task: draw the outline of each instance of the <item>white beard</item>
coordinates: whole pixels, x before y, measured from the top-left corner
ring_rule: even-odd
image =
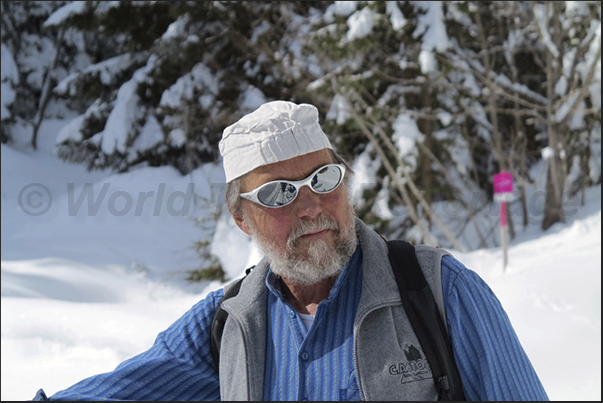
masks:
[[[301,225],[293,230],[287,240],[287,251],[281,251],[252,225],[250,227],[253,238],[267,258],[273,273],[293,283],[301,285],[312,285],[327,279],[339,275],[345,265],[355,250],[357,243],[353,208],[350,206],[347,222],[340,226],[333,218],[326,216],[321,216],[314,220],[302,221]],[[321,230],[328,229],[334,233],[333,243],[328,239],[320,239],[309,244],[305,253],[296,243],[301,236],[315,230]]]

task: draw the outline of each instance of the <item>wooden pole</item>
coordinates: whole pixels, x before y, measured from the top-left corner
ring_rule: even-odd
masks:
[[[501,246],[503,254],[503,273],[506,269],[507,263],[507,255],[508,243],[507,220],[507,201],[500,201],[500,220],[501,242]]]

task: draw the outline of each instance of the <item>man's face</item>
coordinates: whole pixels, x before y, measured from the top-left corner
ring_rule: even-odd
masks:
[[[241,229],[253,237],[268,258],[273,272],[292,282],[308,285],[337,275],[354,251],[356,244],[356,236],[354,226],[354,212],[343,184],[332,192],[324,194],[317,194],[305,186],[300,189],[297,198],[291,203],[281,208],[268,208],[247,200],[243,200],[242,215],[233,217]],[[241,192],[248,192],[270,181],[281,179],[294,181],[306,178],[319,168],[327,164],[333,163],[330,152],[325,149],[288,160],[256,168],[245,177],[241,185]]]

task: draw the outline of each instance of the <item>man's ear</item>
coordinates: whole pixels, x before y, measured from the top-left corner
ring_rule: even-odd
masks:
[[[229,211],[238,227],[244,232],[248,235],[252,235],[251,234],[247,220],[245,216],[242,212],[236,213],[232,210],[230,206],[228,206]]]

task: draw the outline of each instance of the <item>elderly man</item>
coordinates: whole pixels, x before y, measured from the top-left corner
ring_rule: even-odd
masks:
[[[404,309],[388,257],[386,241],[355,217],[350,195],[350,168],[333,150],[318,121],[318,110],[311,105],[279,101],[266,103],[225,130],[220,145],[227,181],[226,202],[237,225],[254,239],[266,256],[243,280],[236,296],[224,300],[224,289],[211,293],[160,335],[151,349],[120,364],[113,372],[91,377],[51,397],[55,399],[211,400],[437,400],[438,391],[420,343]],[[468,400],[549,400],[499,301],[485,283],[446,251],[417,245],[416,256],[445,320],[464,393]],[[211,323],[219,306],[228,313],[221,341],[218,366],[210,354]],[[47,399],[42,390],[35,398]]]

